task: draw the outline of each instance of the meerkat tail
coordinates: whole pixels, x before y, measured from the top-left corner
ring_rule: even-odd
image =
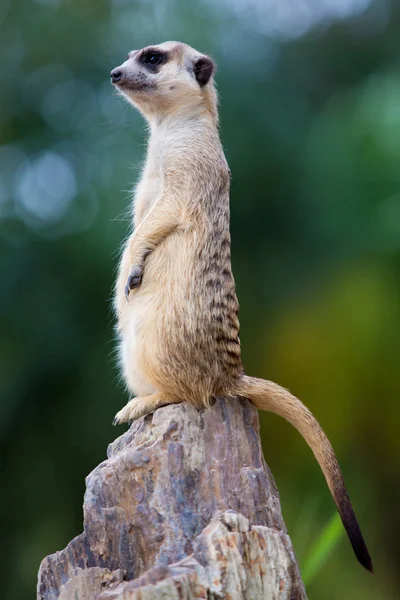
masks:
[[[289,391],[270,381],[244,376],[243,375],[235,392],[240,395],[249,399],[258,409],[272,412],[284,418],[299,431],[313,452],[325,478],[356,556],[361,565],[373,573],[372,561],[370,556],[351,503],[335,453],[325,433],[313,415],[302,403],[299,399],[292,395]]]

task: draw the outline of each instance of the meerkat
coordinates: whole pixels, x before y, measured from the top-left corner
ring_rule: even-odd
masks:
[[[130,391],[135,396],[115,417],[114,423],[131,422],[167,404],[186,401],[199,408],[208,408],[215,397],[246,397],[259,409],[273,412],[284,418],[298,430],[311,448],[322,470],[357,558],[364,567],[372,572],[372,562],[353,510],[333,448],[321,427],[310,411],[291,392],[272,382],[247,376],[242,367],[238,312],[239,308],[231,266],[230,212],[229,201],[230,173],[219,136],[217,96],[214,80],[215,65],[211,58],[182,43],[168,42],[130,52],[124,63],[111,71],[111,83],[146,118],[150,131],[146,162],[134,195],[133,232],[125,244],[116,284],[115,305],[122,372]]]

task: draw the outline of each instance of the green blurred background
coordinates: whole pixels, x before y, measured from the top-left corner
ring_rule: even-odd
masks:
[[[1,97],[0,102],[0,391],[2,598],[17,600],[33,598],[40,559],[64,546],[81,531],[84,477],[104,458],[107,444],[124,431],[110,426],[115,413],[127,401],[115,363],[111,298],[119,247],[127,231],[130,193],[144,155],[145,131],[141,117],[113,92],[108,72],[121,63],[129,50],[170,39],[182,40],[217,59],[223,141],[232,173],[232,216],[233,264],[241,307],[243,361],[249,374],[271,378],[292,389],[313,411],[326,430],[336,450],[375,565],[374,578],[359,567],[344,536],[307,588],[310,600],[391,600],[399,597],[400,571],[399,416],[400,288],[400,5],[394,1],[346,0],[168,0],[161,2],[122,0],[0,0]],[[298,434],[285,421],[266,413],[260,415],[265,455],[280,489],[283,512],[301,564],[335,509],[314,457]]]

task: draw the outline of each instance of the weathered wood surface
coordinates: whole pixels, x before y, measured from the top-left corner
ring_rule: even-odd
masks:
[[[166,406],[133,424],[129,430],[109,446],[107,459],[87,477],[84,504],[84,532],[69,543],[65,550],[45,558],[40,567],[37,592],[38,600],[84,600],[216,599],[229,598],[233,600],[264,598],[270,600],[302,600],[306,598],[290,539],[287,534],[280,510],[279,496],[271,474],[264,461],[258,431],[257,410],[246,400],[218,400],[210,410],[199,411],[186,404]]]

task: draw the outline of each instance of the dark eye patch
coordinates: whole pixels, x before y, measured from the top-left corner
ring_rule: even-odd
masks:
[[[162,61],[163,57],[161,53],[157,52],[149,52],[144,55],[142,60],[145,64],[149,64],[153,66],[158,64]]]
[[[139,59],[142,65],[148,70],[152,72],[158,72],[159,68],[168,61],[168,53],[158,50],[149,48],[143,51]]]

